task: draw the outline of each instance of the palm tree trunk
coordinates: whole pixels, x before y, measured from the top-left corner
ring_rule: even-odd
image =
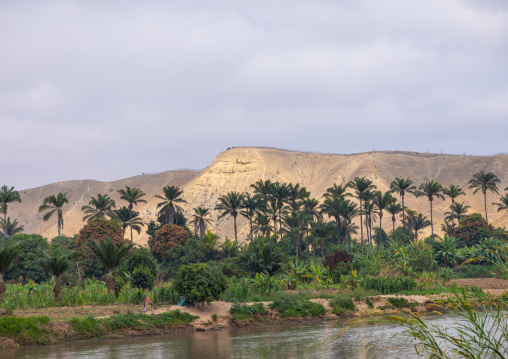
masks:
[[[61,220],[59,214],[58,216],[57,224],[58,230],[58,241],[60,244],[61,232]]]
[[[486,197],[486,192],[484,192],[484,205],[485,209],[486,221],[488,225],[488,216],[487,212]]]
[[[336,232],[339,246],[340,244],[340,227],[339,222],[340,224],[339,220],[341,219],[337,218],[336,219]]]
[[[395,229],[395,216],[392,216],[392,227],[393,225],[392,231],[396,230]]]
[[[381,237],[382,230],[382,215],[383,217],[381,210],[379,216],[380,214],[379,220],[380,218],[379,231],[379,245],[381,248],[381,244],[382,236]]]
[[[110,294],[114,293],[115,281],[115,279],[113,275],[113,270],[109,270],[108,272],[108,276],[106,282],[106,283],[108,290],[108,294]]]
[[[312,247],[313,257],[315,260],[315,242],[314,233],[312,233]]]
[[[233,215],[234,221],[234,228],[235,238],[235,242],[239,242],[237,240],[237,230],[236,215]]]
[[[55,284],[53,289],[54,295],[55,300],[58,300],[59,296],[60,298],[61,290],[60,277],[55,277]]]
[[[4,222],[7,223],[7,204],[6,204],[3,209],[4,215]]]
[[[249,217],[250,223],[250,228],[251,242],[253,242],[253,225],[252,216]]]
[[[453,234],[455,230],[454,217],[454,200],[452,197],[451,215],[452,213],[452,222]]]
[[[320,247],[321,245],[321,254],[322,260],[324,263],[324,241],[322,238],[321,242]]]
[[[404,195],[405,194],[401,194],[402,202],[403,221],[403,231],[405,234],[406,230],[405,215]]]
[[[363,237],[363,220],[362,213],[363,209],[362,204],[362,199],[360,196],[360,216],[361,232],[361,242],[362,246],[364,244]]]
[[[349,252],[349,242],[348,231],[348,227],[347,223],[344,224],[345,232],[345,236],[346,240],[345,238],[346,244],[346,252]]]
[[[175,214],[173,209],[171,208],[169,208],[168,211],[168,215],[167,222],[168,222],[167,224],[173,225],[175,221]]]
[[[279,208],[279,221],[280,237],[280,241],[282,245],[282,229],[281,231],[282,226],[281,221],[282,221],[281,212],[281,208]]]
[[[299,239],[298,235],[295,235],[294,240],[295,238],[295,246],[296,252],[296,256],[298,259],[299,251]]]
[[[6,289],[6,286],[3,277],[3,273],[0,273],[0,303],[4,301]]]
[[[434,238],[433,227],[433,217],[432,204],[432,200],[430,200],[430,208],[431,224],[431,237]]]
[[[132,220],[132,210],[130,205],[129,208],[129,221],[130,229],[131,243],[133,243],[133,237]]]

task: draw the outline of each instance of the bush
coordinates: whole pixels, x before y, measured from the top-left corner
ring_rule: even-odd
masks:
[[[174,284],[175,290],[188,298],[192,302],[204,304],[205,301],[209,303],[211,301],[218,298],[226,289],[227,285],[227,279],[220,270],[215,267],[199,263],[201,264],[192,264],[182,266],[175,277]]]
[[[360,282],[360,286],[366,290],[375,290],[383,294],[390,294],[397,293],[402,291],[414,289],[417,285],[412,279],[401,277],[368,277]]]
[[[315,303],[307,300],[303,301],[298,301],[295,297],[288,295],[283,295],[278,297],[273,301],[269,304],[269,308],[276,309],[281,317],[289,317],[312,316],[320,316],[324,315],[325,311],[323,305],[319,303]]]
[[[409,231],[406,227],[406,231],[404,231],[404,227],[400,226],[395,229],[395,231],[392,231],[389,237],[389,239],[402,245],[406,245],[412,242],[412,239]]]
[[[479,265],[470,264],[466,265],[461,265],[456,267],[452,269],[453,273],[459,278],[489,278],[494,277],[493,272],[493,266],[489,265]]]
[[[174,277],[181,266],[196,263],[201,263],[205,261],[205,256],[203,252],[199,241],[193,238],[190,238],[186,245],[178,245],[172,248],[167,252],[166,257],[167,262],[163,263],[163,268],[167,273],[169,277]]]
[[[477,213],[473,213],[461,219],[460,224],[455,230],[454,235],[459,240],[458,247],[471,246],[479,243],[483,238],[492,237],[494,233],[494,229],[492,225],[488,224],[483,218],[481,214]]]
[[[180,294],[176,292],[173,285],[169,285],[160,285],[154,288],[152,292],[152,297],[153,303],[160,304],[177,305],[180,295]]]
[[[337,314],[335,315],[340,315],[347,311],[352,311],[356,310],[356,307],[354,303],[351,298],[349,298],[337,297],[329,302],[330,305],[333,309],[332,313]]]
[[[264,307],[263,303],[256,303],[250,306],[243,304],[238,304],[231,307],[230,312],[232,320],[236,321],[241,320],[247,320],[257,316],[269,314]]]
[[[352,259],[348,253],[342,250],[338,250],[340,251],[336,251],[331,255],[326,257],[324,263],[323,261],[323,266],[329,268],[332,274],[336,268],[339,263],[353,263]]]
[[[132,273],[132,277],[131,282],[133,287],[151,290],[153,287],[155,278],[149,267],[144,264],[141,264],[136,267]]]
[[[150,251],[146,248],[141,248],[136,250],[132,257],[126,261],[126,267],[128,272],[132,274],[135,268],[141,265],[148,267],[152,274],[155,276],[156,272],[156,261],[153,257]]]
[[[6,317],[0,317],[0,336],[12,338],[25,342],[34,343],[42,343],[46,341],[48,334],[48,332],[41,327],[50,322],[50,318],[46,316],[33,317],[21,318],[8,316]]]
[[[389,297],[391,298],[387,298],[387,300],[390,304],[392,306],[395,308],[404,308],[415,307],[417,303],[413,302],[409,302],[406,298],[400,297]]]
[[[80,334],[87,337],[93,337],[98,336],[104,334],[99,322],[94,316],[90,315],[88,317],[82,318],[75,317],[71,318],[70,323],[75,331]]]

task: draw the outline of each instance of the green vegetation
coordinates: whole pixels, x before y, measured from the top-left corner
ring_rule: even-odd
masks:
[[[268,314],[263,304],[264,303],[256,303],[252,305],[238,304],[234,305],[230,310],[231,317],[233,321],[243,320],[247,320],[256,317],[263,316]]]
[[[272,309],[276,309],[280,317],[293,317],[310,316],[319,317],[325,315],[325,309],[322,304],[312,302],[308,300],[299,300],[294,296],[286,295],[282,295],[277,298],[268,306]]]
[[[340,315],[348,311],[355,311],[356,307],[353,301],[350,297],[347,297],[339,296],[330,301],[330,305],[333,309],[333,313],[337,315]]]
[[[412,290],[417,286],[416,282],[409,278],[399,277],[379,277],[375,278],[371,277],[366,277],[361,283],[362,288],[366,290],[374,290],[379,292],[383,294],[390,294],[399,293],[403,291]]]

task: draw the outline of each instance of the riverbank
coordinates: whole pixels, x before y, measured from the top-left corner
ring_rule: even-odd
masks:
[[[0,348],[9,348],[32,345],[45,345],[94,338],[105,338],[105,339],[164,334],[177,331],[197,331],[220,330],[227,328],[263,325],[277,325],[289,322],[303,322],[317,320],[337,320],[348,317],[391,314],[398,310],[423,313],[436,310],[439,303],[446,299],[448,293],[432,295],[376,295],[363,297],[337,292],[335,299],[318,298],[307,301],[298,301],[299,293],[289,293],[286,298],[299,308],[307,306],[307,309],[299,312],[284,311],[289,303],[279,303],[275,306],[270,302],[243,303],[240,308],[233,303],[214,302],[199,308],[194,306],[180,307],[174,305],[150,306],[145,314],[141,305],[80,306],[74,307],[60,307],[13,310],[12,315],[0,317]],[[506,284],[503,280],[489,280],[482,283],[485,291],[494,297],[505,294],[505,290],[500,288]],[[232,308],[238,308],[243,315],[232,314]],[[458,286],[470,284],[457,282]]]

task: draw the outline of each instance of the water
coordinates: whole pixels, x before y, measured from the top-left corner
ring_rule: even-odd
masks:
[[[203,332],[182,332],[159,336],[103,340],[96,340],[39,347],[22,348],[10,350],[0,350],[0,358],[32,359],[39,358],[87,358],[96,359],[185,358],[224,359],[228,358],[255,359],[309,358],[316,359],[340,358],[349,359],[366,359],[371,357],[387,359],[396,358],[417,358],[411,340],[400,335],[392,338],[401,329],[390,324],[363,325],[349,330],[334,342],[322,342],[328,337],[335,337],[344,324],[337,322],[311,322],[313,323],[254,327]],[[438,324],[445,324],[446,319],[439,318],[430,320]]]

